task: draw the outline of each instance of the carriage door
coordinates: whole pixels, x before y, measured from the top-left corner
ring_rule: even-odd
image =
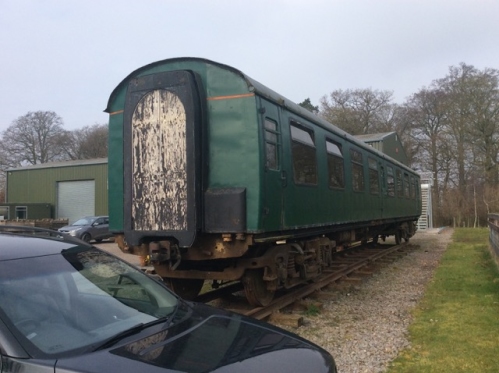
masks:
[[[385,217],[385,203],[387,196],[387,183],[384,165],[380,162],[379,161],[380,174],[381,190],[380,197],[381,205],[381,217]]]
[[[282,167],[281,156],[282,152],[281,139],[281,128],[279,118],[279,108],[264,99],[260,99],[261,107],[261,124],[263,143],[262,147],[264,163],[264,184],[263,188],[264,194],[263,199],[262,218],[265,231],[274,231],[282,228],[282,217],[283,189],[286,185],[286,179]]]
[[[136,244],[144,236],[174,237],[178,241],[180,246],[190,246],[194,240],[199,222],[199,184],[200,178],[199,163],[200,149],[198,136],[201,114],[199,94],[196,87],[196,78],[193,73],[186,71],[175,71],[148,75],[134,79],[129,84],[126,100],[124,132],[124,183],[125,199],[124,203],[125,237],[127,242]]]

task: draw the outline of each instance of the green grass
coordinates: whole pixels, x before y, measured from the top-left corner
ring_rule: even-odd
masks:
[[[413,314],[415,318],[409,330],[411,347],[401,352],[388,371],[389,373],[412,372],[416,373],[433,372],[499,372],[499,272],[488,250],[488,229],[455,229],[453,240],[445,253],[432,281],[429,285],[424,297]]]
[[[304,312],[305,315],[308,316],[318,316],[321,312],[318,306],[314,305],[315,304],[311,304],[309,305],[308,305],[306,310]]]

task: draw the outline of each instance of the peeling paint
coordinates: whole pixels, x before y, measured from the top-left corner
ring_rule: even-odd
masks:
[[[132,118],[132,205],[133,229],[147,231],[178,231],[187,229],[187,194],[186,129],[186,114],[185,109],[178,96],[169,91],[158,89],[148,93],[140,100],[135,109]]]

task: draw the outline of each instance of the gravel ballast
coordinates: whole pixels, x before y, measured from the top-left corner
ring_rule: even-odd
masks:
[[[383,372],[402,349],[408,347],[407,329],[411,321],[411,313],[423,295],[427,285],[439,263],[442,255],[451,239],[452,229],[420,231],[410,240],[411,252],[391,263],[383,263],[369,276],[365,277],[361,283],[328,292],[327,298],[321,297],[323,307],[317,316],[305,316],[305,324],[297,328],[279,325],[323,347],[332,354],[341,373],[367,373]],[[114,243],[97,245],[133,263],[138,262],[138,256],[122,253]]]
[[[435,230],[419,232],[410,240],[411,250],[407,255],[391,263],[384,263],[370,276],[365,278],[360,284],[335,291],[331,296],[321,300],[324,307],[317,316],[308,316],[304,325],[297,328],[281,326],[321,346],[330,352],[335,359],[339,372],[345,373],[382,372],[386,370],[389,364],[401,350],[409,346],[407,330],[411,320],[411,313],[423,295],[426,287],[439,263],[442,255],[451,239],[452,230],[446,229],[442,231]]]

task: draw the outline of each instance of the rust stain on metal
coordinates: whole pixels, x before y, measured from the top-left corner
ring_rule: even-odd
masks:
[[[185,109],[178,96],[166,90],[154,90],[145,95],[137,105],[132,117],[132,215],[134,219],[134,229],[149,231],[178,231],[187,229],[187,183],[186,160],[186,116]]]

